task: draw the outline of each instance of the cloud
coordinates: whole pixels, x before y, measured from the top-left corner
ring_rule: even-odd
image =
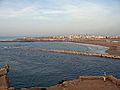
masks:
[[[32,7],[25,7],[23,8],[18,10],[12,9],[8,9],[0,10],[0,17],[11,18],[24,18],[39,19],[50,19],[51,16],[55,16],[63,13],[65,12],[61,10],[58,10],[54,9],[56,10],[52,9],[42,9],[44,8],[40,9],[42,8]]]
[[[75,19],[73,20],[88,19],[95,18],[95,19],[99,17],[103,17],[111,14],[111,9],[106,7],[104,7],[100,5],[88,2],[84,3],[82,4],[84,5],[78,4],[73,4],[73,2],[71,3],[61,3],[61,5],[48,7],[48,8],[36,5],[36,4],[23,7],[24,8],[1,8],[0,11],[0,18],[22,18],[26,19],[30,18],[28,19],[49,20],[56,19],[56,20],[60,18],[60,17],[64,17],[64,19]],[[56,1],[53,3],[58,4]],[[64,0],[62,1],[66,2]]]
[[[0,12],[0,16],[3,17],[17,17],[30,15],[34,13],[35,13],[35,11],[33,7],[27,7],[17,10],[13,9],[9,9],[1,10]]]
[[[114,2],[113,0],[109,0],[112,1],[112,2],[106,2],[107,0],[62,0],[25,0],[21,1],[15,0],[3,0],[2,4],[0,6],[0,24],[1,30],[7,30],[12,31],[13,29],[16,33],[19,31],[28,33],[28,31],[35,32],[42,32],[42,30],[46,30],[46,32],[69,32],[92,32],[86,30],[93,30],[93,32],[100,30],[100,32],[102,32],[101,30],[109,30],[107,31],[114,29],[118,30],[119,29],[120,17],[120,10],[118,3],[116,7],[116,3],[111,3]],[[113,32],[119,32],[117,31],[113,30],[115,31]]]

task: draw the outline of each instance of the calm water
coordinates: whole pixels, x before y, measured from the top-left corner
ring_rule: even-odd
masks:
[[[18,38],[22,38],[24,36],[0,36],[0,41],[5,40],[12,40]]]
[[[5,64],[10,64],[11,68],[10,69],[9,75],[11,86],[15,86],[17,88],[25,87],[38,86],[49,86],[57,84],[60,81],[65,79],[70,80],[70,79],[74,79],[81,75],[103,75],[104,72],[108,73],[106,74],[111,74],[119,78],[120,78],[120,61],[118,60],[110,59],[106,58],[92,57],[76,55],[71,55],[56,53],[42,52],[38,50],[32,50],[28,48],[38,48],[57,49],[74,50],[87,51],[91,51],[89,52],[95,51],[99,51],[102,53],[104,53],[104,47],[94,46],[89,46],[88,48],[88,45],[79,44],[59,42],[34,42],[26,43],[20,42],[22,43],[15,42],[17,43],[0,43],[0,66],[2,66]]]

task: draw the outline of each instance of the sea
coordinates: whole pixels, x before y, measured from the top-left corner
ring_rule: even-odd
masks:
[[[107,75],[112,75],[118,78],[120,78],[120,60],[113,59],[107,58],[90,56],[74,55],[58,53],[47,52],[41,51],[40,52],[39,48],[45,49],[63,50],[71,50],[87,52],[92,52],[104,54],[108,47],[101,46],[97,45],[84,44],[80,43],[62,42],[0,42],[0,67],[4,66],[5,64],[9,64],[10,66],[10,70],[8,74],[9,78],[10,86],[16,87],[18,89],[25,87],[32,87],[34,86],[47,87],[55,85],[61,81],[64,80],[72,80],[78,78],[80,77],[78,76],[97,75],[104,75],[104,73],[105,71]],[[19,37],[0,37],[0,40],[11,40]]]

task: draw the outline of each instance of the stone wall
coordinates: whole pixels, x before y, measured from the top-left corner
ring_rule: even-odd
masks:
[[[117,85],[118,86],[120,86],[120,79],[118,79],[111,75],[107,75],[109,76],[80,76],[80,79],[85,80],[90,80],[99,79],[104,80],[108,80]]]
[[[9,88],[9,81],[7,75],[7,74],[9,70],[9,65],[5,65],[4,67],[0,69],[0,89],[5,89]]]
[[[106,78],[118,86],[120,86],[120,79],[118,79],[114,77],[111,75]]]
[[[14,87],[10,87],[9,84],[8,71],[9,73],[9,65],[5,65],[4,67],[0,69],[0,90],[15,90],[15,88]]]

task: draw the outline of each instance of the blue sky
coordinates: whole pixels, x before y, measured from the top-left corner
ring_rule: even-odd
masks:
[[[75,34],[83,34],[112,35],[120,35],[120,0],[0,0],[0,35],[9,35],[7,36],[13,35],[17,36],[21,35],[25,36],[37,36],[56,35]]]

